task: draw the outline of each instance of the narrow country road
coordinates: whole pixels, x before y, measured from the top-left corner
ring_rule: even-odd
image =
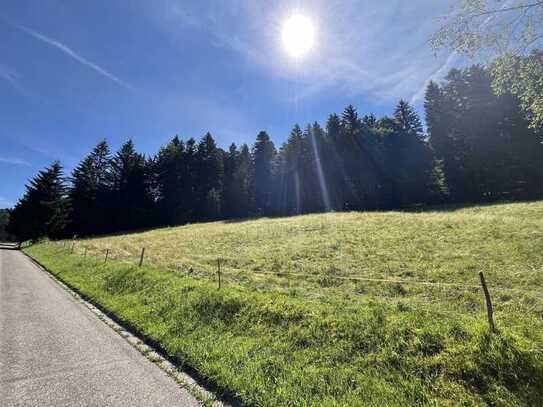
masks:
[[[82,304],[77,301],[20,252],[0,249],[0,403],[2,407],[25,406],[197,406],[197,400],[179,386],[165,373],[142,355]]]

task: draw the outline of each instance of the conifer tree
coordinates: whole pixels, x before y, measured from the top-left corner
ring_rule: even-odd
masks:
[[[160,149],[153,161],[152,170],[152,183],[155,194],[155,199],[157,212],[154,218],[161,225],[177,225],[191,220],[191,212],[187,207],[192,205],[191,199],[192,195],[191,191],[187,191],[191,185],[191,179],[189,178],[188,157],[184,142],[176,135],[168,144]]]
[[[150,225],[150,219],[151,199],[148,185],[146,169],[146,161],[144,156],[136,152],[133,142],[130,140],[123,144],[112,160],[112,178],[113,182],[110,206],[111,221],[115,226],[115,230],[129,230],[144,227]]]
[[[221,205],[222,199],[223,173],[223,151],[217,147],[215,142],[211,134],[207,133],[201,140],[198,145],[196,155],[198,180],[196,193],[197,205],[197,219],[202,220],[206,220],[217,219],[221,217],[222,210]]]
[[[223,195],[223,213],[226,218],[236,217],[238,210],[239,186],[235,174],[237,174],[240,161],[240,154],[234,142],[229,146],[229,151],[224,154],[224,172]]]
[[[388,190],[389,207],[401,208],[429,202],[431,196],[433,163],[431,152],[424,138],[421,122],[416,111],[406,102],[401,99],[395,109],[394,118],[384,138],[386,155],[389,162],[387,174],[391,186]]]
[[[10,220],[7,228],[8,232],[16,237],[19,241],[34,240],[44,237],[48,237],[54,239],[64,236],[67,222],[69,208],[66,197],[66,188],[64,183],[62,166],[56,161],[36,175],[26,187],[26,193],[10,212]]]
[[[418,115],[412,107],[405,100],[400,100],[394,111],[394,118],[399,132],[405,135],[409,136],[413,136],[422,138],[424,134],[422,126],[420,119]]]
[[[272,208],[274,185],[273,187],[274,175],[274,163],[276,156],[276,150],[274,145],[269,136],[265,131],[261,131],[257,136],[253,149],[253,157],[254,175],[253,184],[255,207],[255,212],[260,215],[268,215],[272,213]]]
[[[69,229],[73,234],[82,235],[88,235],[104,233],[111,231],[112,226],[110,223],[111,218],[107,212],[108,208],[108,202],[111,197],[112,180],[111,167],[111,158],[108,143],[104,140],[97,145],[87,157],[85,157],[72,173],[71,182],[71,186],[69,190],[69,197],[71,208],[70,224]]]

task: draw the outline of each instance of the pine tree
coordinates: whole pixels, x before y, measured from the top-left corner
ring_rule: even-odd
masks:
[[[34,240],[44,237],[55,239],[65,235],[69,208],[66,197],[66,188],[64,183],[62,166],[57,160],[52,165],[41,171],[34,177],[26,187],[26,193],[10,212],[10,221],[7,228],[8,232],[16,237],[19,241]]]
[[[133,142],[130,140],[123,144],[112,160],[112,178],[113,182],[110,212],[112,216],[111,220],[114,225],[116,230],[129,230],[144,227],[150,224],[151,217],[150,213],[152,200],[148,186],[148,178],[146,172],[146,160],[144,156],[136,152]]]
[[[362,123],[369,128],[375,128],[377,124],[377,119],[373,113],[372,113],[363,116]]]
[[[280,208],[283,214],[299,214],[303,212],[304,206],[304,171],[306,167],[307,153],[306,140],[300,127],[297,123],[292,130],[287,141],[280,151],[281,163],[281,197]]]
[[[243,143],[239,156],[237,168],[234,174],[234,185],[237,192],[237,206],[236,217],[246,217],[251,215],[251,211],[254,206],[254,198],[252,194],[251,182],[254,172],[253,163],[249,147]]]
[[[223,173],[223,151],[218,148],[211,134],[207,133],[198,144],[196,158],[197,162],[198,180],[196,193],[197,205],[197,213],[196,215],[198,220],[209,220],[221,218],[222,210],[221,205],[222,199]]]
[[[346,184],[346,167],[339,150],[340,141],[342,130],[341,121],[338,115],[334,113],[329,116],[326,125],[326,135],[327,147],[325,151],[326,170],[326,174],[328,181],[329,188],[328,188],[332,209],[339,211],[344,209],[348,194],[348,188]]]
[[[274,163],[276,156],[276,150],[274,145],[269,136],[265,131],[261,131],[257,136],[253,149],[253,157],[254,175],[253,182],[255,206],[255,213],[261,215],[267,215],[272,214],[272,208],[274,185]]]
[[[332,210],[332,201],[330,195],[329,178],[329,174],[333,165],[331,161],[330,147],[327,138],[327,134],[318,122],[314,122],[312,126],[308,130],[309,138],[308,142],[309,146],[309,154],[311,162],[311,178],[313,182],[309,184],[311,197],[309,198],[312,203],[308,211],[328,211]]]
[[[400,100],[394,111],[394,118],[399,132],[406,135],[411,136],[415,136],[421,138],[424,136],[422,125],[420,119],[418,115],[412,107],[404,100]]]
[[[111,158],[108,143],[104,140],[99,143],[87,157],[85,157],[72,173],[71,182],[71,187],[69,191],[69,198],[71,206],[70,219],[70,230],[73,234],[84,235],[105,233],[111,230],[110,217],[107,212],[107,203],[111,196],[112,181],[111,168]]]
[[[238,172],[238,167],[240,163],[240,154],[234,142],[229,146],[229,151],[224,154],[224,172],[223,195],[223,213],[226,218],[230,218],[237,217],[238,207],[238,202],[240,186],[238,184],[239,180],[235,177]]]
[[[0,209],[0,242],[10,241],[11,237],[7,231],[6,228],[8,226],[9,222],[9,213],[8,209]]]
[[[479,66],[473,66],[462,70],[454,69],[449,72],[445,83],[440,87],[432,82],[427,89],[425,106],[427,114],[429,139],[443,173],[452,200],[459,202],[491,201],[501,199],[526,199],[541,196],[543,175],[540,163],[543,159],[543,148],[530,128],[517,99],[510,94],[495,95],[492,89],[492,78],[488,70]]]
[[[336,144],[336,148],[343,162],[344,185],[343,190],[344,199],[343,204],[345,209],[354,210],[379,208],[381,203],[380,191],[382,170],[377,159],[378,153],[378,139],[372,130],[363,125],[355,108],[350,105],[344,111],[342,115],[340,136]]]
[[[155,217],[155,221],[160,225],[176,225],[184,223],[191,220],[191,211],[193,194],[191,189],[192,185],[192,181],[190,178],[188,151],[184,142],[176,135],[167,145],[162,147],[154,158],[152,168],[152,183],[154,192],[157,211]],[[190,144],[194,146],[194,139]],[[194,147],[190,153],[194,153]]]
[[[384,138],[385,151],[389,164],[387,168],[387,174],[392,186],[387,190],[390,207],[405,207],[429,202],[431,196],[433,163],[432,154],[424,138],[421,122],[416,111],[406,102],[401,99],[395,109],[393,122],[389,126]]]

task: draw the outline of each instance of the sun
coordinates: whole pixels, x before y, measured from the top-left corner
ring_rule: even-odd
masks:
[[[300,14],[293,14],[282,24],[282,39],[283,45],[287,53],[292,57],[298,59],[303,57],[311,51],[314,46],[315,40],[315,28],[310,19]]]

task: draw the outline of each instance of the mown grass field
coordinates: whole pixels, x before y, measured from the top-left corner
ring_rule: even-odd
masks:
[[[539,405],[543,397],[543,203],[537,202],[430,211],[418,213],[347,213],[312,215],[288,218],[207,223],[76,241],[74,254],[70,250],[72,242],[42,242],[25,250],[65,281],[163,345],[167,352],[214,382],[220,389],[237,395],[249,405]],[[483,270],[492,293],[499,333],[490,335],[477,272]],[[222,287],[217,289],[217,259],[221,259]],[[146,249],[144,267],[137,267],[141,247]],[[104,264],[105,249],[110,249],[108,262]]]

